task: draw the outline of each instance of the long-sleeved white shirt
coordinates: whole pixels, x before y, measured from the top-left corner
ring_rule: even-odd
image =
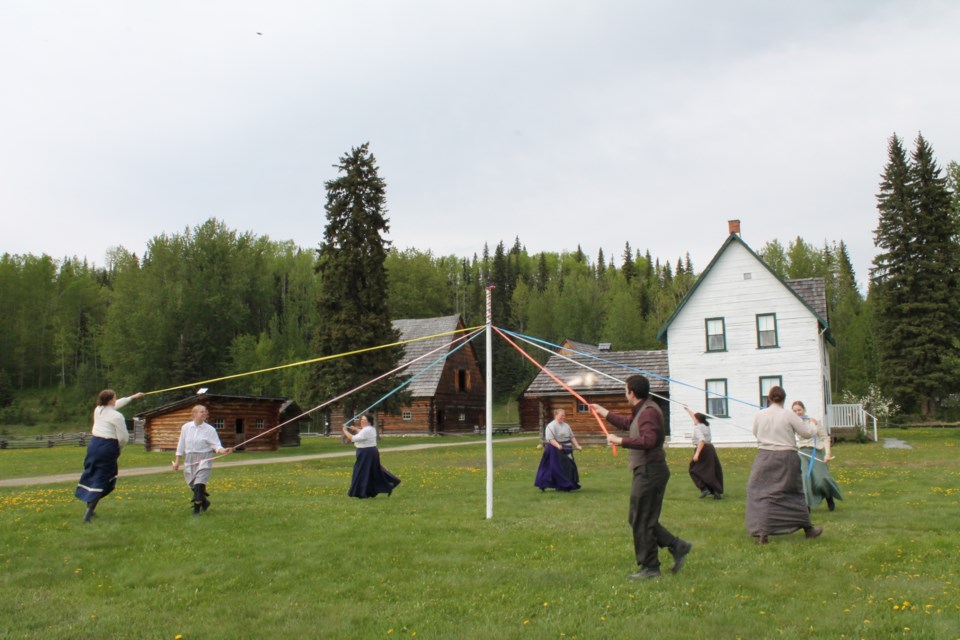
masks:
[[[796,439],[797,435],[804,437],[810,437],[816,433],[816,427],[804,421],[792,411],[776,404],[771,404],[770,406],[758,412],[755,417],[753,424],[753,432],[759,442],[759,449],[776,451],[791,450],[797,451]]]
[[[367,425],[361,429],[352,437],[352,441],[356,448],[364,448],[375,447],[377,443],[377,432],[375,427],[371,425]]]
[[[183,456],[188,453],[200,453],[215,452],[223,447],[214,427],[204,422],[198,425],[191,420],[182,426],[177,448],[176,455]]]
[[[121,449],[129,440],[129,433],[127,429],[124,416],[118,410],[130,402],[130,397],[116,399],[115,406],[97,406],[93,413],[93,425],[91,434],[97,437],[117,440]]]

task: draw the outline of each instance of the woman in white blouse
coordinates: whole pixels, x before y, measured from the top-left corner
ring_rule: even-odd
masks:
[[[348,493],[349,497],[370,498],[382,493],[391,494],[394,488],[401,483],[400,479],[381,466],[377,445],[377,432],[368,414],[362,414],[359,419],[359,427],[351,425],[343,425],[342,430],[345,438],[356,446],[356,456],[351,485]]]
[[[792,403],[791,410],[803,420],[817,428],[816,434],[810,437],[798,437],[798,444],[804,493],[808,508],[813,509],[825,499],[829,510],[834,512],[836,499],[842,499],[839,488],[829,471],[827,463],[832,459],[830,436],[823,423],[806,415],[805,405],[799,400]]]
[[[711,432],[707,416],[700,412],[695,413],[685,406],[686,411],[694,421],[694,428],[692,436],[692,442],[695,448],[692,458],[689,464],[689,474],[696,487],[701,490],[700,499],[712,494],[715,500],[721,500],[724,489],[722,467],[715,448],[712,444]]]
[[[114,490],[118,474],[118,459],[123,448],[129,440],[129,434],[124,417],[118,410],[134,399],[142,398],[144,393],[137,393],[129,397],[117,399],[115,391],[108,389],[99,392],[97,404],[93,414],[93,426],[84,463],[84,469],[75,492],[76,497],[87,504],[83,522],[90,522],[94,515],[99,501]]]

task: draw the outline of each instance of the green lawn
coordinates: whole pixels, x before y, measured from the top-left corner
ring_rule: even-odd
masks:
[[[639,584],[624,579],[635,568],[626,516],[629,480],[625,457],[594,446],[578,455],[584,489],[574,494],[541,493],[531,485],[540,454],[533,443],[499,439],[495,449],[495,513],[486,521],[484,446],[389,452],[413,439],[385,440],[383,463],[404,480],[393,496],[364,501],[346,498],[353,459],[337,458],[285,464],[215,469],[210,485],[212,508],[204,517],[189,516],[189,493],[178,473],[120,479],[118,490],[103,502],[93,523],[84,526],[71,483],[0,490],[0,638],[465,638],[960,638],[960,475],[958,430],[898,430],[884,434],[907,441],[914,449],[884,449],[877,445],[838,444],[832,469],[845,495],[836,512],[817,509],[813,521],[826,529],[822,538],[808,542],[800,532],[759,548],[744,532],[744,490],[754,450],[720,449],[728,489],[725,501],[701,500],[685,471],[690,449],[669,450],[673,472],[661,521],[695,545],[682,573]],[[0,453],[0,477],[38,474],[8,471],[12,453],[21,472],[33,455],[42,473],[79,472],[83,450],[56,449]],[[128,451],[120,465],[167,464],[169,455]],[[343,450],[335,441],[311,441],[307,446]]]

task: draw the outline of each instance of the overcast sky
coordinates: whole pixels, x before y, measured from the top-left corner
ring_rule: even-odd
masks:
[[[757,250],[770,240],[846,241],[862,286],[874,253],[875,199],[889,136],[896,131],[910,150],[919,131],[931,142],[941,167],[960,158],[960,44],[960,2],[927,0],[655,2],[634,0],[366,1],[331,2],[4,0],[0,6],[0,252],[77,256],[102,265],[109,247],[121,246],[142,256],[149,238],[219,218],[232,228],[315,248],[324,234],[324,182],[337,176],[333,164],[352,147],[369,141],[386,184],[393,245],[467,257],[518,237],[531,253],[582,249],[595,260],[599,249],[618,263],[625,243],[671,262],[688,252],[700,272],[727,236],[727,219],[740,218],[745,241]]]

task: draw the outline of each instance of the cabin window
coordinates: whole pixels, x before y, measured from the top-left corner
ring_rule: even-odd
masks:
[[[590,412],[589,405],[579,401],[577,403],[577,413],[585,414]]]
[[[256,423],[256,429],[259,430],[263,430],[265,425],[265,424],[263,419],[257,419],[255,425]]]
[[[769,400],[768,396],[770,389],[774,386],[782,386],[782,376],[767,376],[759,378],[760,403],[761,408],[765,408],[769,406]]]
[[[706,403],[707,413],[713,416],[720,417],[728,417],[727,379],[709,379],[705,381],[706,397]]]
[[[458,416],[458,421],[461,422],[465,422],[466,420],[466,413],[464,412],[460,412]]]
[[[214,425],[215,429],[219,431],[224,429],[224,419],[222,418],[218,418],[214,420]]]
[[[726,351],[725,330],[725,322],[724,318],[709,318],[705,320],[706,328],[706,350],[709,352],[722,351]]]
[[[412,412],[408,411],[404,411],[403,413],[402,411],[402,419],[405,421],[412,421]]]
[[[778,338],[776,316],[775,314],[759,314],[756,316],[757,328],[757,340],[758,348],[771,348],[778,347]]]
[[[469,372],[464,369],[456,369],[456,390],[459,392],[466,392],[470,390],[470,381]]]

